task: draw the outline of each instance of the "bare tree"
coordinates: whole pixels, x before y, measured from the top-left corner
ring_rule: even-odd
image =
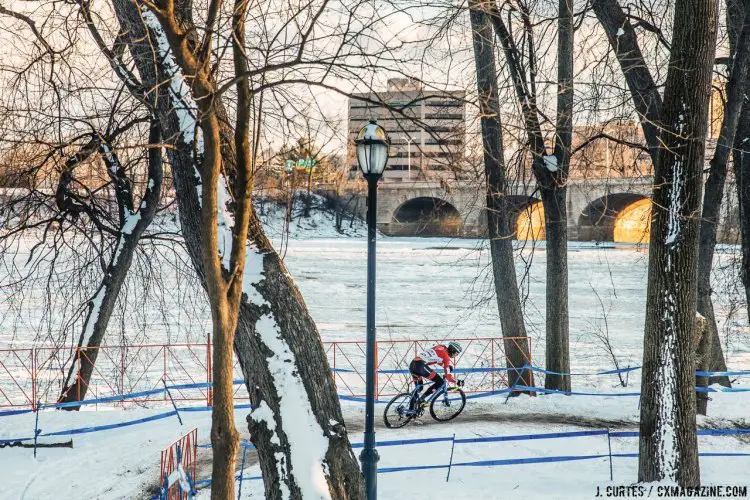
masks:
[[[716,3],[703,0],[678,0],[675,5],[674,25],[669,66],[664,95],[659,149],[655,166],[652,222],[651,231],[641,396],[639,480],[645,482],[667,480],[686,486],[697,486],[700,482],[697,446],[694,387],[695,379],[694,337],[696,320],[700,198],[712,69],[715,51],[718,12]]]
[[[288,35],[268,35],[273,45],[263,49],[260,59],[251,59],[242,52],[250,49],[236,33],[241,23],[236,17],[246,10],[240,3],[233,10],[233,33],[231,37],[235,63],[231,76],[220,85],[210,69],[216,65],[211,42],[220,6],[207,10],[207,24],[196,25],[191,3],[179,1],[150,4],[141,9],[129,2],[117,0],[113,3],[123,35],[144,86],[151,89],[148,99],[153,102],[169,143],[182,229],[190,256],[211,295],[210,279],[224,280],[233,291],[239,281],[238,269],[242,230],[238,225],[247,225],[247,259],[233,344],[255,409],[247,419],[251,434],[258,451],[268,498],[278,498],[286,491],[292,498],[328,494],[336,498],[359,498],[363,495],[361,474],[347,437],[333,381],[317,330],[290,276],[277,253],[273,250],[248,202],[238,203],[237,196],[249,197],[248,182],[239,178],[251,169],[237,163],[251,161],[239,150],[245,106],[237,106],[236,126],[230,126],[225,104],[230,89],[237,87],[238,105],[246,97],[252,99],[267,91],[302,83],[322,86],[339,61],[311,50],[316,24],[327,4],[307,7],[309,25],[284,24],[281,33],[293,26],[299,33],[282,53],[274,43],[284,44]],[[218,235],[233,227],[231,252],[230,271],[216,255],[218,244],[215,237],[205,243],[205,227],[218,220]],[[223,485],[215,486],[217,492],[228,493],[230,474],[226,473],[233,457],[223,457],[215,472]],[[301,70],[322,66],[321,80],[312,75],[300,80],[296,71],[287,76],[283,70],[297,67]],[[231,454],[235,437],[225,434],[215,442]],[[347,44],[348,33],[324,35]],[[286,60],[267,62],[271,54],[290,54]],[[228,338],[227,318],[215,323]],[[230,418],[222,418],[221,429],[229,434]],[[220,194],[205,195],[215,181]],[[356,7],[344,14],[354,19]],[[319,491],[319,484],[326,484],[328,492]],[[205,269],[210,257],[213,270]],[[214,206],[219,219],[211,218]],[[299,12],[287,12],[295,20]],[[243,206],[248,215],[236,211]],[[221,195],[224,181],[227,195]],[[214,317],[224,314],[217,310]]]
[[[163,174],[159,124],[133,110],[123,97],[123,87],[93,81],[84,73],[80,76],[71,63],[76,60],[78,45],[75,36],[58,38],[51,35],[58,23],[66,22],[66,12],[45,14],[44,22],[39,24],[30,16],[0,7],[0,14],[21,21],[36,37],[38,46],[25,56],[29,64],[18,72],[3,68],[3,76],[14,75],[5,90],[10,97],[18,89],[33,90],[41,102],[11,102],[7,110],[9,115],[23,122],[25,127],[14,128],[12,124],[3,136],[3,143],[34,152],[20,159],[16,167],[26,186],[3,201],[5,231],[0,238],[5,249],[31,234],[39,237],[30,253],[23,281],[29,287],[46,276],[47,281],[57,272],[54,265],[44,266],[41,248],[51,243],[55,258],[76,261],[79,269],[90,268],[101,275],[94,292],[80,308],[76,301],[69,305],[76,311],[72,318],[84,317],[79,334],[75,336],[71,358],[63,360],[64,375],[60,398],[64,402],[78,401],[86,396],[98,354],[139,245],[154,236],[146,232],[160,208]],[[150,123],[149,143],[138,140],[145,123]],[[66,343],[67,331],[61,331],[51,340],[58,345]],[[106,96],[102,107],[89,101],[92,95]],[[82,240],[80,245],[56,244],[66,238]],[[26,31],[18,31],[10,40],[25,39]],[[42,71],[48,75],[45,79],[36,78],[35,71]],[[58,130],[57,141],[52,136],[51,130]],[[50,115],[48,105],[58,112]],[[46,38],[59,42],[61,49]],[[73,30],[83,25],[71,23]],[[137,184],[145,185],[140,194]]]
[[[750,1],[746,1],[741,6],[728,2],[727,7],[730,23],[736,18],[743,19],[738,40],[730,48],[731,58],[722,125],[715,152],[710,164],[709,176],[705,184],[702,212],[698,268],[698,281],[697,310],[706,320],[706,331],[697,347],[697,356],[704,361],[710,371],[727,371],[722,350],[711,296],[712,292],[710,280],[713,266],[719,216],[724,195],[728,161],[738,127],[741,111],[744,104],[750,58],[750,24],[748,17],[750,10]],[[705,392],[696,393],[698,413],[705,415],[707,411],[708,398]],[[714,377],[714,380],[729,388],[730,384],[728,376]],[[696,385],[706,387],[709,382],[709,377],[696,377]]]
[[[486,187],[486,210],[495,294],[504,337],[526,337],[526,332],[514,262],[512,240],[515,234],[511,219],[513,212],[506,196],[507,186],[503,147],[492,27],[486,13],[476,1],[469,4],[478,90],[478,100],[484,158],[484,175]],[[516,368],[526,365],[530,355],[528,341],[517,344],[511,340],[506,340],[504,344],[508,369]],[[533,373],[529,370],[510,370],[508,380],[510,386],[519,381],[526,385],[533,386]]]
[[[104,138],[96,134],[82,149],[83,153],[96,149],[101,152],[107,167],[107,172],[114,187],[119,216],[119,235],[101,283],[90,303],[77,348],[86,348],[77,354],[70,365],[60,400],[64,402],[79,401],[85,398],[95,363],[121,288],[129,271],[133,258],[141,237],[153,220],[158,208],[163,178],[162,153],[160,146],[160,128],[158,122],[152,121],[149,139],[148,170],[148,184],[142,200],[137,206],[134,202],[132,186],[119,161],[117,154]],[[56,194],[58,208],[64,213],[75,215],[83,207],[76,202],[69,188],[75,166],[84,159],[80,153],[70,158],[61,177]],[[95,217],[94,210],[89,210],[89,215]]]
[[[733,59],[727,93],[727,98],[720,136],[711,164],[711,168],[704,192],[698,279],[699,283],[697,309],[708,321],[709,334],[701,345],[712,371],[726,371],[726,366],[711,299],[710,281],[718,220],[723,197],[729,151],[737,128],[739,110],[742,103],[742,94],[750,51],[745,36],[741,45],[731,52],[737,56]],[[638,36],[630,17],[615,0],[594,0],[592,8],[605,31],[611,47],[619,63],[641,124],[652,161],[655,166],[660,148],[659,137],[663,108],[662,98],[638,41]],[[733,9],[733,19],[744,19],[744,7]],[[641,19],[636,19],[638,25],[645,26],[652,32],[658,30]],[[716,381],[728,386],[728,377],[716,377]],[[699,409],[705,414],[704,399]],[[705,385],[707,381],[699,378],[698,382]]]
[[[741,84],[742,90],[742,105],[735,136],[734,136],[732,156],[733,160],[733,169],[737,192],[739,209],[739,220],[742,254],[740,266],[740,278],[745,290],[746,312],[750,315],[750,290],[750,142],[750,99],[747,94],[750,83],[750,76]],[[745,39],[746,26],[750,21],[745,3],[738,0],[729,0],[727,4],[727,23],[729,28],[730,54],[730,61],[740,57],[739,50],[747,43]]]
[[[546,367],[551,373],[545,379],[545,387],[565,391],[571,389],[570,372],[568,299],[567,228],[566,198],[572,141],[573,87],[573,22],[572,1],[559,0],[557,19],[557,114],[555,126],[553,151],[548,151],[542,125],[547,119],[539,108],[537,89],[538,83],[536,47],[530,10],[525,1],[512,12],[521,19],[521,44],[516,40],[503,17],[503,12],[493,1],[485,4],[496,35],[504,52],[507,66],[521,111],[522,120],[532,161],[531,166],[539,188],[544,209],[547,260],[546,285]]]

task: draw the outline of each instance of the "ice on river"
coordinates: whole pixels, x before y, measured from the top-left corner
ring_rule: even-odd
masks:
[[[502,334],[495,303],[486,242],[479,240],[379,237],[377,245],[377,320],[379,340],[497,337]],[[647,253],[636,248],[573,242],[569,246],[569,299],[572,369],[577,370],[613,368],[613,360],[594,333],[608,333],[621,367],[640,364],[647,278]],[[283,257],[319,328],[324,341],[364,339],[366,291],[366,241],[364,237],[308,237],[283,241]],[[170,251],[141,256],[133,268],[150,272],[146,288],[131,278],[123,297],[130,307],[119,307],[111,324],[109,343],[203,342],[210,327],[209,312],[183,251],[177,248],[179,259]],[[78,329],[71,305],[91,291],[99,278],[94,271],[77,274],[62,263],[55,292],[49,296],[57,308],[53,311],[45,310],[46,281],[19,296],[18,289],[8,285],[0,288],[0,345],[26,346],[59,343],[60,332],[68,332],[67,343]],[[732,261],[736,256],[734,247],[721,247],[717,255],[714,287],[719,327],[727,348],[728,366],[737,369],[750,366],[750,352],[745,311],[731,305],[742,299]],[[531,337],[534,365],[544,366],[544,318],[546,257],[543,244],[517,243],[517,273],[522,286],[528,333]],[[23,248],[14,263],[21,266],[28,250]]]

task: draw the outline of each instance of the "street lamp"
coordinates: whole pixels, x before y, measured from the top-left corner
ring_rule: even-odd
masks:
[[[377,499],[377,464],[379,456],[375,447],[374,412],[375,390],[375,343],[376,339],[375,318],[375,273],[377,184],[382,175],[387,163],[390,141],[384,128],[378,125],[374,119],[359,131],[355,141],[358,164],[368,184],[367,211],[368,241],[367,266],[367,336],[366,359],[366,395],[364,448],[360,456],[365,481],[367,500]]]
[[[407,136],[402,137],[402,139],[406,141],[407,141],[408,153],[407,151],[408,157],[408,177],[406,178],[410,179],[411,155],[411,143],[414,142],[412,138]]]

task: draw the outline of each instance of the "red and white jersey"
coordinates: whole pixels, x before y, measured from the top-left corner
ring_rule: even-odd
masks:
[[[446,368],[451,366],[451,359],[448,353],[446,345],[437,345],[435,346],[424,350],[418,353],[417,357],[415,359],[424,361],[429,365],[437,364]]]

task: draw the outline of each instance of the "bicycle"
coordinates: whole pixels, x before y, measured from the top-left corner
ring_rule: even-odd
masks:
[[[415,389],[410,393],[402,393],[396,396],[387,404],[384,414],[384,421],[387,428],[401,428],[412,420],[420,417],[424,414],[425,408],[420,396],[425,385],[421,379],[415,383]],[[466,396],[464,392],[459,386],[463,385],[463,381],[458,381],[456,387],[449,387],[445,380],[427,400],[432,418],[437,421],[444,422],[452,420],[462,412],[466,403]],[[458,394],[458,399],[450,397],[454,394]]]

